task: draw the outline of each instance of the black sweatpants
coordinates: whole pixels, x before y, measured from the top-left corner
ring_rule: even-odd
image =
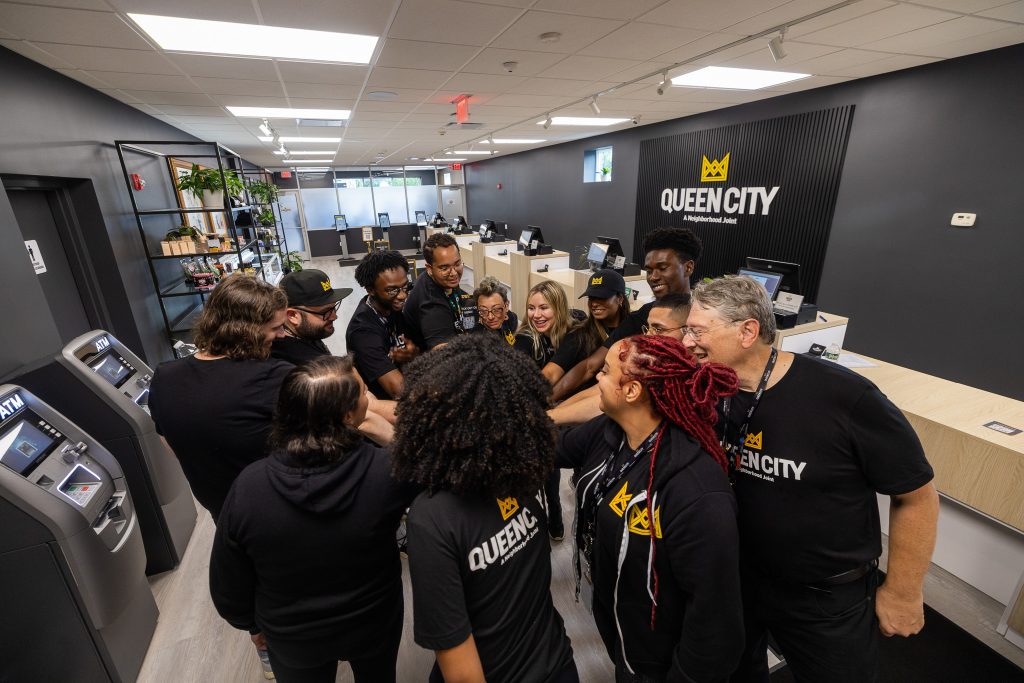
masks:
[[[730,679],[731,683],[768,683],[769,675],[766,648],[768,632],[773,636],[797,683],[871,683],[878,680],[878,656],[880,636],[874,598],[878,583],[878,573],[876,568],[860,579],[837,586],[818,588],[777,582],[750,571],[742,572],[746,644],[740,666]]]

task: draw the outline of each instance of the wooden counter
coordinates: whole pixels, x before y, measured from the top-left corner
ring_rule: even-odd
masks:
[[[798,353],[805,353],[810,350],[812,344],[817,343],[827,347],[833,343],[842,348],[849,320],[845,317],[819,311],[815,321],[787,329],[777,330],[774,346],[783,351]]]

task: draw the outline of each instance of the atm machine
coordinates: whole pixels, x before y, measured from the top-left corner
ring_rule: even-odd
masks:
[[[121,467],[108,451],[75,424],[21,386],[0,384],[0,603],[4,617],[0,621],[0,679],[15,681],[135,681],[157,623],[158,612],[144,572],[146,559],[136,513]]]
[[[147,405],[152,370],[112,335],[97,329],[72,340],[61,352],[22,369],[11,380],[41,397],[91,435],[116,458],[127,479],[135,503],[147,556],[146,572],[151,575],[172,569],[179,564],[195,526],[197,511],[190,487],[176,458],[157,433]]]

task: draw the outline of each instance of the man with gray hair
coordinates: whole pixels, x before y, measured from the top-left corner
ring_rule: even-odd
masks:
[[[877,681],[879,634],[908,636],[919,632],[924,622],[922,585],[934,545],[939,504],[931,470],[915,432],[897,408],[870,381],[834,363],[776,350],[774,312],[764,287],[748,277],[728,276],[696,285],[683,341],[699,362],[722,362],[737,371],[740,392],[722,404],[719,435],[734,468],[734,488],[738,503],[747,651],[732,681],[768,683],[767,634],[772,633],[797,681]],[[876,493],[891,496],[888,575],[878,586],[877,559],[881,552],[881,535]]]

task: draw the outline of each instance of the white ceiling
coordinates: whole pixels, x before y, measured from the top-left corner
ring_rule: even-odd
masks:
[[[343,136],[341,145],[289,143],[292,150],[338,149],[333,164],[400,163],[464,146],[485,136],[546,138],[548,145],[606,132],[609,128],[553,128],[545,131],[536,122],[555,110],[558,115],[591,115],[583,99],[599,91],[602,116],[638,117],[642,125],[1024,42],[1024,0],[919,0],[914,2],[813,0],[293,0],[26,0],[0,3],[0,44],[198,137],[221,142],[257,164],[281,165],[270,144],[257,141],[259,120],[234,118],[225,105],[353,109],[346,128],[301,128],[284,119],[271,122],[282,136]],[[127,11],[376,35],[382,37],[369,67],[177,54],[162,51],[136,30],[126,16]],[[751,92],[669,88],[662,97],[655,93],[662,69],[692,60],[669,75],[711,65],[802,71],[814,77],[769,89]],[[768,35],[723,48],[762,32],[836,6],[834,10],[788,28],[784,44],[789,56],[775,65],[767,48]],[[471,121],[484,124],[476,131],[449,130],[443,137],[437,132],[454,119],[453,97],[471,93]],[[398,95],[392,101],[378,101],[366,95],[382,89]],[[563,34],[557,42],[541,42],[539,34],[554,31]],[[511,75],[501,65],[507,61],[519,62]],[[504,154],[524,148],[501,145]]]

